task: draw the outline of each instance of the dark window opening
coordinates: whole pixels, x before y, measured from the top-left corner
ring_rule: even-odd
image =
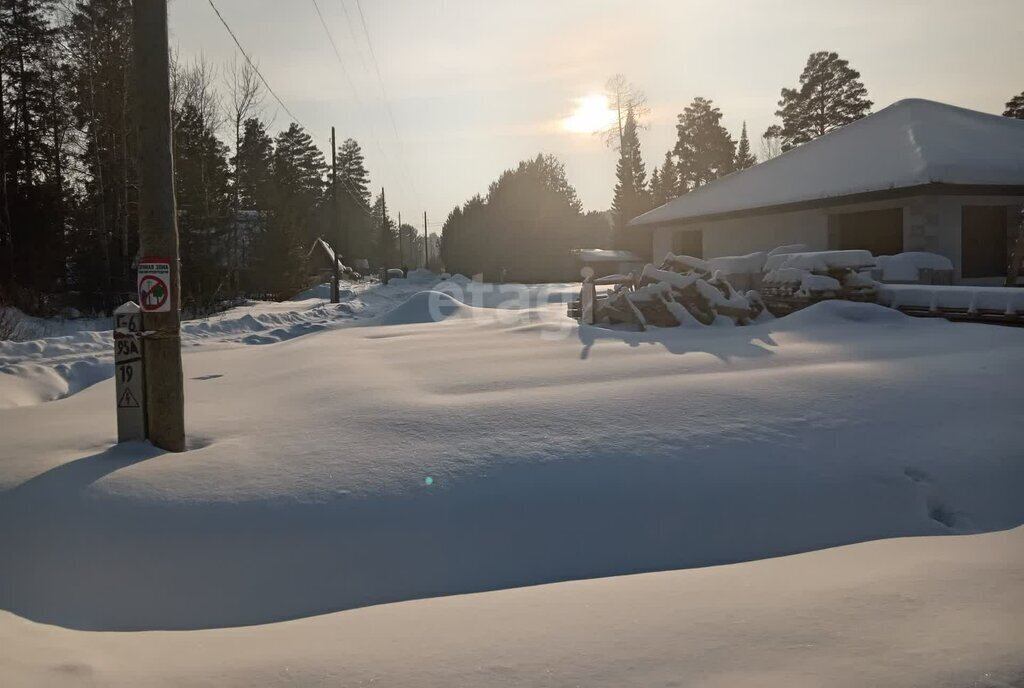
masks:
[[[962,206],[961,252],[961,274],[963,278],[1001,277],[1006,275],[1008,260],[1007,210],[1005,206]]]
[[[698,258],[703,258],[702,230],[688,230],[686,231],[677,231],[673,233],[672,250],[673,254],[678,255],[686,255]]]
[[[889,209],[840,214],[832,216],[830,224],[837,229],[836,248],[842,250],[858,249],[871,251],[872,255],[894,255],[903,251],[903,208],[893,208]]]

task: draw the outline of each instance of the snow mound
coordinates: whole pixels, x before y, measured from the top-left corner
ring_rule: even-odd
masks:
[[[420,292],[410,297],[403,303],[389,312],[375,319],[372,324],[379,325],[396,325],[419,324],[442,321],[455,317],[463,317],[468,314],[470,307],[444,292],[429,290]]]
[[[916,282],[919,278],[920,270],[925,269],[953,272],[954,268],[952,262],[944,256],[927,252],[906,252],[898,254],[877,257],[877,266],[883,271],[881,276],[884,281],[897,281]]]
[[[809,245],[801,243],[794,244],[790,244],[777,247],[769,252],[767,256],[772,256],[796,253],[804,253],[813,251]]]
[[[813,327],[822,325],[908,322],[911,317],[887,307],[876,304],[855,302],[842,300],[827,300],[815,304],[779,319],[776,323],[787,326]]]
[[[762,273],[768,254],[761,252],[755,252],[746,255],[738,256],[725,256],[706,260],[709,269],[714,272],[719,270],[728,275]]]

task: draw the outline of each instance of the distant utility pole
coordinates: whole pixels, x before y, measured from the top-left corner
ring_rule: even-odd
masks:
[[[388,233],[386,203],[385,189],[382,186],[381,191],[381,253],[380,257],[382,261],[385,271],[387,268],[388,257],[387,254],[387,245]]]
[[[400,248],[400,266],[405,266],[404,243],[404,239],[403,235],[402,228],[401,212],[399,210],[398,215],[398,229]]]
[[[334,241],[333,252],[333,276],[331,290],[331,303],[338,303],[340,299],[340,256],[339,252],[341,247],[340,231],[331,232],[331,237]],[[337,184],[336,145],[336,138],[335,127],[331,126],[331,141],[332,159],[331,163],[332,177],[332,220],[330,224],[333,229],[337,230],[338,223]]]
[[[161,265],[166,261],[170,268],[149,281],[158,288],[146,293],[154,299],[150,308],[142,302],[145,337],[145,399],[148,437],[155,446],[174,452],[185,451],[183,375],[180,346],[180,270],[173,169],[170,106],[167,0],[133,0],[133,33],[135,60],[135,91],[138,110],[139,212],[140,254]]]
[[[425,210],[423,215],[424,227],[424,269],[429,269],[429,241],[427,217],[426,211]]]

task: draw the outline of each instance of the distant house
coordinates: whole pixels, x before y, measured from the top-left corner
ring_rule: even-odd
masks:
[[[867,249],[880,256],[909,251],[926,251],[944,255],[954,263],[956,282],[1000,283],[1005,277],[1024,201],[1024,122],[925,100],[904,100],[770,160],[712,182],[632,220],[633,231],[649,233],[650,258],[659,259],[669,252],[705,257],[743,254],[789,244],[805,244],[814,250]]]
[[[602,277],[614,274],[628,274],[633,271],[642,269],[646,261],[635,253],[630,251],[622,250],[592,249],[576,249],[572,251],[576,259],[579,269],[590,268],[592,277]]]
[[[311,285],[320,284],[330,281],[333,277],[335,266],[335,251],[330,244],[321,238],[317,238],[313,243],[307,256],[307,283]],[[351,268],[340,263],[341,276],[347,279],[355,276]]]

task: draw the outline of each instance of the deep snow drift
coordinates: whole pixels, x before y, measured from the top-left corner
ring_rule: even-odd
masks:
[[[654,686],[790,688],[797,686],[919,688],[1016,688],[1024,678],[1024,642],[1019,631],[1024,612],[1024,530],[972,536],[886,540],[782,558],[719,567],[610,578],[399,603],[256,627],[181,632],[89,633],[36,624],[0,611],[0,670],[5,688],[28,688],[91,685],[113,687],[386,686],[390,688],[584,686],[588,688]]]
[[[463,277],[451,285],[426,272],[413,270],[408,279],[394,280],[387,286],[372,282],[342,283],[340,304],[329,304],[330,287],[325,284],[303,292],[287,302],[257,302],[206,318],[187,321],[182,324],[182,344],[185,349],[270,344],[331,328],[348,326],[376,317],[432,285],[459,291],[469,283]],[[23,317],[17,332],[45,335],[35,339],[20,337],[15,341],[0,340],[0,409],[34,404],[64,398],[113,375],[113,349],[110,319],[51,320]]]
[[[4,449],[0,469],[0,607],[34,620],[87,629],[191,628],[261,623],[391,601],[575,579],[742,561],[886,537],[978,532],[1013,527],[1024,522],[1024,470],[1017,427],[1024,393],[1010,373],[1024,366],[1024,330],[912,319],[878,306],[827,302],[775,322],[747,327],[624,332],[576,325],[555,301],[568,287],[478,287],[475,294],[456,279],[439,292],[414,295],[423,285],[389,285],[406,302],[389,316],[262,346],[216,340],[185,352],[187,419],[193,450],[183,455],[161,454],[144,445],[114,446],[113,384],[102,381],[62,400],[0,410]],[[418,324],[435,303],[459,316]]]

